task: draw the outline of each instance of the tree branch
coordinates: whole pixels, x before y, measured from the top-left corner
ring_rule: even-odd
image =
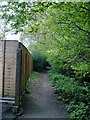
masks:
[[[81,28],[81,27],[74,23],[74,24],[78,29],[88,33],[89,35],[90,33],[90,32]]]
[[[88,33],[89,35],[90,33],[90,32],[81,28],[81,27],[74,23],[73,23],[78,29]],[[68,22],[58,21],[54,23],[59,24],[66,24],[70,25],[70,23]]]
[[[71,23],[60,21],[58,21],[54,23],[58,24],[69,24]]]
[[[86,9],[84,10],[90,11],[90,9],[82,6],[81,8]]]

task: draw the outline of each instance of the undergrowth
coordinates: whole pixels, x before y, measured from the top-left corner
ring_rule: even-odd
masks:
[[[33,71],[30,76],[30,77],[27,82],[26,84],[26,88],[25,91],[27,94],[31,93],[31,84],[32,80],[39,77],[39,73],[34,71]]]
[[[52,82],[53,84],[53,88],[56,94],[58,94],[59,97],[57,98],[63,100],[66,104],[67,102],[67,109],[69,113],[70,111],[70,119],[75,120],[89,120],[90,118],[90,85],[88,85],[85,81],[83,85],[78,82],[80,81],[76,81],[75,78],[71,78],[67,76],[53,72],[54,71],[50,71],[49,74],[49,78]]]

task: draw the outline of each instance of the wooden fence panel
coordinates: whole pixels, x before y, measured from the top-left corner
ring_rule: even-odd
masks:
[[[11,103],[12,102],[16,103],[13,105],[19,106],[19,104],[24,92],[26,83],[29,78],[30,75],[32,70],[33,63],[31,54],[29,52],[23,44],[19,42],[14,40],[15,41],[11,40],[4,40],[6,41],[2,40],[4,41],[0,41],[0,100],[10,102],[8,101],[9,99]]]
[[[5,52],[5,64],[4,79],[4,87],[3,85],[4,89],[4,97],[12,97],[10,98],[15,97],[15,89],[16,75],[16,57],[17,53],[16,55],[17,51],[17,42],[15,41],[6,41]]]

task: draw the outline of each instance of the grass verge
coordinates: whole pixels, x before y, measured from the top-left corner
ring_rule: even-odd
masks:
[[[31,86],[32,80],[37,79],[35,78],[39,78],[39,73],[34,71],[33,71],[30,76],[30,77],[27,82],[26,85],[25,93],[26,92],[28,94],[32,93],[31,92]]]

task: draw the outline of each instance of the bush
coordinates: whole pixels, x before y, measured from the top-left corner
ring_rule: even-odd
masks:
[[[41,52],[35,51],[32,53],[33,59],[33,63],[34,67],[33,65],[35,71],[40,71],[44,69],[45,68],[46,60],[44,56],[41,55],[43,54],[39,53]]]
[[[88,120],[89,116],[86,111],[88,110],[86,109],[90,106],[88,106],[90,99],[90,85],[86,85],[88,84],[85,82],[81,86],[79,82],[74,79],[76,78],[71,78],[67,76],[60,74],[53,72],[55,71],[50,71],[49,73],[49,77],[53,84],[53,88],[56,94],[57,93],[59,95],[58,99],[61,99],[68,104],[68,108],[67,106],[69,112],[71,113],[70,116],[71,114],[71,119],[78,120]]]
[[[88,120],[89,115],[87,118],[86,111],[88,107],[89,106],[84,105],[86,104],[82,102],[78,102],[78,104],[76,104],[73,100],[68,106],[68,111],[71,112],[71,119],[76,120]]]

